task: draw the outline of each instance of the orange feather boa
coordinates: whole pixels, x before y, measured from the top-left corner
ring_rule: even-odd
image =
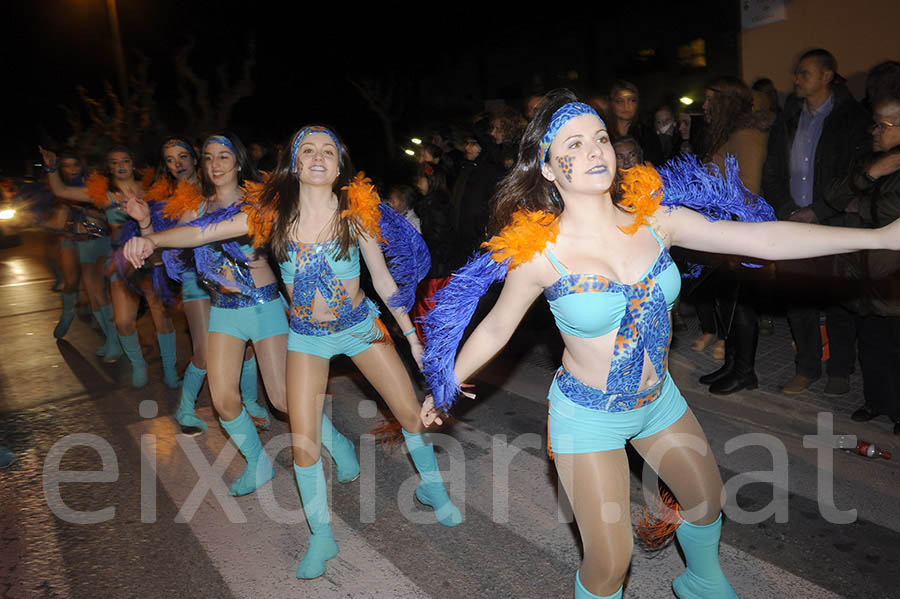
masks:
[[[366,177],[363,172],[359,172],[350,183],[341,190],[347,191],[349,203],[348,208],[341,211],[340,218],[351,218],[357,227],[371,237],[379,241],[383,241],[380,229],[380,224],[381,213],[379,207],[381,200],[370,179]]]
[[[647,218],[654,214],[659,207],[663,197],[663,184],[662,179],[657,170],[649,166],[639,165],[625,171],[621,186],[623,198],[619,205],[625,210],[635,215],[635,220],[632,225],[620,228],[624,233],[634,234],[641,225],[648,224]]]
[[[248,217],[248,233],[252,240],[253,245],[258,248],[264,245],[268,240],[277,218],[277,212],[272,209],[262,209],[259,203],[259,199],[264,189],[264,183],[249,181],[248,179],[241,187],[244,192],[244,205],[240,208]]]
[[[95,171],[90,174],[85,183],[86,187],[86,193],[96,207],[101,210],[105,209],[109,203],[108,194],[109,183],[107,178],[99,173]]]
[[[185,214],[198,212],[205,199],[199,186],[190,183],[186,181],[179,181],[176,185],[174,190],[169,194],[162,209],[162,213],[166,218],[178,222]]]
[[[559,232],[559,224],[555,215],[542,211],[532,211],[520,209],[513,214],[511,222],[499,233],[483,244],[492,254],[492,258],[497,262],[502,262],[508,258],[512,258],[507,268],[512,269],[531,260],[534,256],[543,251],[547,244],[554,242]]]

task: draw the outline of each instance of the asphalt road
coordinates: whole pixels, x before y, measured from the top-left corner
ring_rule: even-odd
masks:
[[[251,496],[233,499],[221,492],[244,466],[217,423],[205,389],[198,404],[210,431],[194,439],[179,436],[172,416],[178,392],[164,388],[149,315],[138,322],[152,382],[139,392],[128,387],[130,371],[126,360],[107,366],[93,356],[101,335],[80,318],[59,343],[51,336],[60,308],[35,235],[25,235],[25,245],[0,251],[0,443],[18,455],[18,462],[0,473],[0,597],[354,597],[507,597],[528,598],[569,597],[581,552],[575,527],[558,492],[554,469],[545,452],[546,391],[556,358],[534,331],[512,341],[518,352],[505,354],[480,375],[477,400],[461,406],[455,422],[433,436],[448,487],[467,519],[461,527],[446,529],[411,499],[417,477],[403,447],[389,451],[377,445],[368,431],[378,422],[383,405],[346,359],[333,362],[329,405],[334,423],[358,445],[363,476],[354,483],[329,485],[334,531],[342,551],[319,580],[298,581],[293,574],[309,538],[293,479],[283,416],[261,437],[276,465],[276,478]],[[760,352],[762,390],[717,398],[692,382],[713,363],[676,346],[669,367],[706,432],[729,490],[721,552],[722,567],[743,598],[895,597],[900,541],[898,460],[872,460],[829,448],[816,450],[814,436],[826,426],[896,449],[887,422],[861,425],[848,421],[848,404],[830,403],[816,393],[788,400],[774,393],[776,371],[790,354],[785,324],[779,322],[774,339]],[[670,598],[670,581],[684,569],[677,545],[651,555],[636,548],[624,596],[631,598]],[[176,314],[180,368],[187,364],[189,345],[182,315]],[[632,455],[633,506],[641,505],[641,459]]]

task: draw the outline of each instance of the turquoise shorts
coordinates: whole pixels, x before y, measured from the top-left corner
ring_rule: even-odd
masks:
[[[230,309],[211,306],[208,332],[225,334],[245,341],[249,340],[255,342],[274,336],[288,333],[288,324],[282,300],[278,298],[262,304]]]
[[[383,337],[381,329],[376,323],[375,313],[370,309],[365,319],[355,325],[341,331],[322,336],[304,335],[291,330],[289,332],[287,347],[288,351],[310,354],[329,359],[337,355],[354,356],[366,350]]]
[[[182,285],[181,290],[183,303],[197,300],[210,300],[210,295],[198,285],[196,273],[187,269],[182,275]]]
[[[79,258],[80,263],[89,264],[95,264],[100,257],[106,258],[111,255],[112,251],[111,244],[109,237],[99,237],[81,241],[76,241],[76,246],[78,250]]]
[[[562,392],[557,381],[564,369],[560,368],[552,383],[549,393],[549,420],[548,431],[551,449],[556,454],[577,454],[622,449],[628,440],[645,438],[662,431],[678,421],[686,412],[687,404],[668,372],[663,381],[653,388],[640,394],[644,400],[632,409],[615,412],[589,408],[574,402]],[[612,397],[603,391],[579,382],[581,386],[579,393],[582,397],[592,394],[599,398]]]

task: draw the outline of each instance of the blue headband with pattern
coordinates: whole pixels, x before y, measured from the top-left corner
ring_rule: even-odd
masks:
[[[195,149],[184,141],[179,139],[171,139],[166,141],[164,145],[164,150],[173,147],[181,147],[188,151],[192,158],[196,159]],[[210,143],[211,139],[206,142]],[[230,146],[230,142],[226,145]]]
[[[231,140],[224,136],[218,135],[209,137],[205,142],[203,148],[205,149],[208,145],[212,143],[216,143],[224,146],[230,150],[236,157],[236,152]]]
[[[323,133],[331,137],[334,142],[337,149],[339,161],[342,153],[341,145],[335,133],[323,126],[311,126],[303,128],[297,135],[291,148],[291,168],[295,166],[297,152],[302,141],[305,137],[312,133]]]
[[[543,136],[540,143],[540,158],[542,163],[546,158],[547,152],[553,140],[565,123],[574,117],[586,114],[591,114],[595,116],[603,122],[599,115],[593,108],[586,104],[578,102],[570,102],[557,109],[552,116],[550,124],[547,130]]]

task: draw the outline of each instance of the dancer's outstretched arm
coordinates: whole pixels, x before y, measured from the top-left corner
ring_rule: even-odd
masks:
[[[802,259],[869,249],[900,250],[900,220],[879,229],[863,229],[817,225],[795,222],[778,221],[757,223],[730,221],[709,221],[699,213],[686,208],[679,207],[671,210],[661,208],[654,217],[673,245],[706,252],[740,255],[768,260]]]
[[[389,306],[388,300],[394,293],[398,287],[388,268],[379,242],[373,238],[361,233],[358,239],[361,252],[372,279],[374,289],[386,306]],[[408,331],[415,328],[407,312],[400,308],[390,308],[393,317],[402,331]],[[422,368],[422,355],[424,348],[415,333],[406,336],[413,357],[418,367]]]
[[[529,308],[544,289],[539,285],[537,262],[544,259],[539,253],[533,260],[510,271],[504,283],[503,288],[497,302],[488,314],[475,329],[464,344],[456,359],[454,373],[458,381],[464,382],[494,357],[507,343]],[[419,414],[427,427],[433,423],[442,424],[442,412],[435,409],[432,399],[428,395]]]
[[[190,248],[247,235],[248,231],[247,214],[240,212],[230,219],[203,227],[187,226],[180,226],[160,232],[153,233],[142,237],[135,237],[128,241],[123,249],[125,258],[137,268],[158,248]]]

